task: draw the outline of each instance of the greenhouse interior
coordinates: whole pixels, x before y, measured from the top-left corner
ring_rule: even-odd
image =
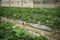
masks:
[[[60,0],[0,0],[0,40],[60,40]]]

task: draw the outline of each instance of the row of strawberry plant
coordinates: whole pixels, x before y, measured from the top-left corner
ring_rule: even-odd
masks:
[[[41,35],[40,36],[36,36],[31,34],[25,30],[19,27],[14,28],[13,26],[15,25],[12,23],[6,22],[2,20],[0,20],[0,40],[47,40],[47,38]]]
[[[59,16],[60,12],[60,9],[58,8],[53,9],[47,8],[39,9],[41,8],[19,8],[13,7],[15,8],[11,7],[10,8],[6,7],[0,7],[0,16],[2,16],[14,19],[21,20],[28,22],[34,23],[38,23],[38,22],[44,25],[46,25],[50,27],[51,27],[51,28],[56,30],[57,28],[59,31],[60,28],[60,24],[59,26],[60,22],[60,14]]]

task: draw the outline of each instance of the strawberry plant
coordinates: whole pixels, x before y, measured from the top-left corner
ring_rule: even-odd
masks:
[[[26,30],[19,27],[13,28],[15,25],[12,23],[6,22],[2,20],[0,20],[0,40],[49,40],[47,38],[41,35],[40,36],[36,36],[26,31]]]
[[[60,14],[59,16],[60,12],[60,8],[42,8],[44,9],[36,8],[23,8],[11,7],[0,7],[0,16],[9,18],[17,20],[15,19],[20,20],[22,20],[27,22],[36,23],[40,22],[41,24],[46,25],[50,27],[55,30],[60,30],[60,24],[59,26],[60,22],[59,19],[60,21]]]

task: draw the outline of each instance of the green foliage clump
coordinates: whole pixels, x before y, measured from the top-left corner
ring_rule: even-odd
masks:
[[[0,7],[0,16],[1,16],[14,19],[26,21],[27,22],[36,23],[40,22],[41,24],[46,25],[50,27],[55,30],[60,30],[60,14],[59,16],[60,12],[60,8],[51,8],[53,9],[49,8],[42,8],[44,9],[36,8],[21,8],[13,7],[15,8],[11,7]]]
[[[36,36],[31,34],[25,30],[19,27],[14,28],[13,26],[16,26],[12,23],[11,23],[0,20],[0,40],[47,40],[47,38],[41,35],[40,36]]]

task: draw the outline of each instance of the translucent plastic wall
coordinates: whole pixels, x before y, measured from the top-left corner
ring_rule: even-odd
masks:
[[[47,8],[55,8],[60,7],[60,0],[0,0],[0,4],[1,6],[14,7],[34,7]]]

